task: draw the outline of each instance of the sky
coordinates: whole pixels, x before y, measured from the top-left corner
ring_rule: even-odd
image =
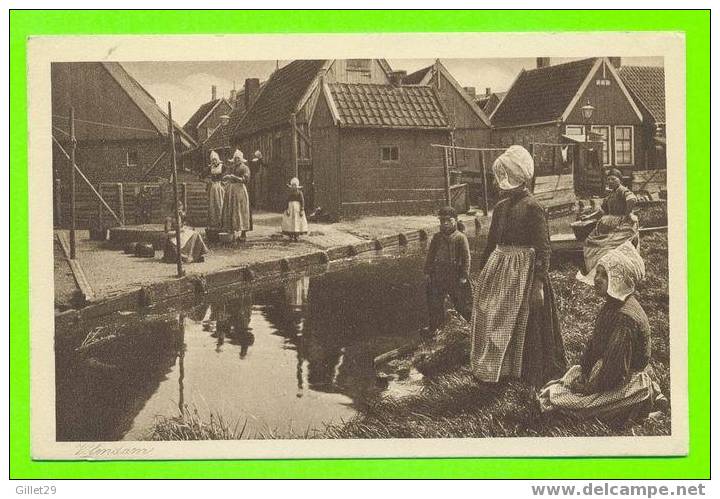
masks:
[[[172,103],[174,119],[179,124],[183,126],[199,106],[211,99],[211,87],[216,84],[218,95],[228,97],[233,86],[240,90],[246,78],[267,79],[274,70],[292,61],[213,61],[191,62],[176,61],[154,62],[123,62],[123,66],[141,83],[163,109],[167,108],[168,100]],[[494,92],[507,90],[521,69],[533,69],[536,63],[536,58],[495,58],[491,59],[442,59],[443,63],[463,87],[475,87],[479,95],[489,88]],[[433,63],[434,59],[387,59],[393,70],[407,70],[408,74]],[[663,57],[628,57],[622,59],[622,65],[663,66]],[[574,60],[567,58],[551,58],[551,65]]]

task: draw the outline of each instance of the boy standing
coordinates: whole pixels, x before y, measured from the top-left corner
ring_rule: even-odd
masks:
[[[428,278],[427,283],[427,290],[430,331],[435,332],[444,322],[445,311],[444,304],[446,296],[450,297],[457,312],[469,321],[472,308],[472,300],[469,279],[471,258],[468,240],[464,233],[458,230],[457,214],[452,207],[444,207],[439,210],[440,231],[433,236],[428,250],[424,271]]]

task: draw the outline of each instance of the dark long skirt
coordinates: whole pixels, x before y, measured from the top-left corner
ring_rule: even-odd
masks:
[[[529,314],[524,344],[521,379],[527,383],[539,388],[549,381],[563,376],[567,369],[566,355],[551,282],[546,278],[543,283],[544,300],[542,306],[538,307],[531,304]]]

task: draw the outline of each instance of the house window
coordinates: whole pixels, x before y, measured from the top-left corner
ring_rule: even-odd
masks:
[[[583,135],[584,133],[584,126],[580,125],[566,125],[566,132],[565,130],[566,135]]]
[[[591,129],[592,132],[600,135],[603,144],[602,155],[602,161],[604,166],[611,164],[610,157],[609,141],[610,137],[610,130],[609,126],[592,126]]]
[[[126,152],[126,165],[129,166],[137,166],[138,164],[138,152],[135,150],[131,150]]]
[[[614,147],[615,165],[632,165],[634,161],[633,154],[633,126],[614,126]]]
[[[381,146],[381,162],[398,162],[399,158],[398,146]]]

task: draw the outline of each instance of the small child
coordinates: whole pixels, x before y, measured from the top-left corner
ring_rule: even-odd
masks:
[[[288,185],[289,189],[287,200],[287,208],[283,215],[281,227],[282,233],[289,236],[291,241],[297,242],[300,235],[308,233],[308,225],[304,209],[304,197],[301,191],[302,187],[299,182],[299,178],[293,177]]]
[[[424,271],[428,278],[427,283],[427,291],[430,331],[434,332],[444,323],[445,309],[445,297],[450,296],[454,307],[462,317],[469,321],[472,308],[472,301],[469,277],[471,259],[468,239],[462,231],[457,229],[459,224],[455,210],[451,207],[444,207],[439,210],[440,231],[433,236],[428,249]]]

